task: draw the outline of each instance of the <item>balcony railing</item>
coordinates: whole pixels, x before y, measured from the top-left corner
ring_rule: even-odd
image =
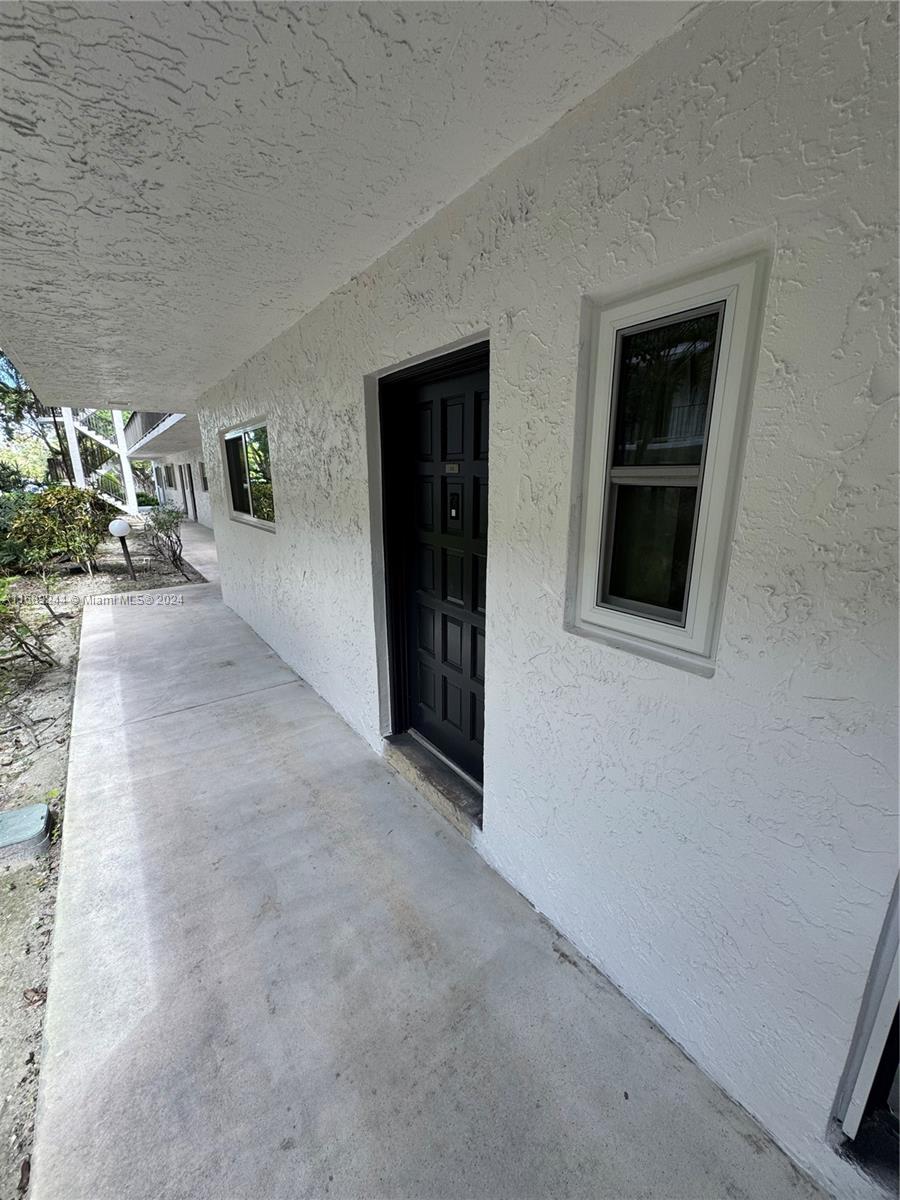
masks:
[[[117,454],[103,443],[97,441],[78,429],[76,434],[80,456],[85,476],[89,476],[105,468],[107,463],[117,458]]]
[[[110,460],[103,468],[90,474],[86,479],[87,486],[117,500],[124,505],[126,501],[126,491],[120,464],[115,460]]]
[[[131,414],[125,427],[125,435],[126,445],[129,450],[145,437],[158,425],[169,417],[171,413],[161,412],[136,411]]]
[[[112,414],[110,410],[83,409],[72,408],[73,418],[77,424],[109,442],[115,444],[116,436]]]

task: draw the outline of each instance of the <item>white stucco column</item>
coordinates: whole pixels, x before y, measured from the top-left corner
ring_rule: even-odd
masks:
[[[75,485],[79,487],[85,487],[85,477],[71,408],[64,407],[61,409]]]
[[[124,421],[121,411],[113,409],[112,414],[121,468],[126,494],[126,507],[129,513],[136,515],[138,511],[138,506],[132,471],[130,463],[124,429]]]

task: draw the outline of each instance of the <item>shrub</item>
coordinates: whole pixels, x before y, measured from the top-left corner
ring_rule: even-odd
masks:
[[[0,459],[0,492],[4,493],[15,492],[23,487],[26,481],[17,463]]]
[[[116,509],[92,491],[58,484],[32,497],[30,502],[17,512],[10,524],[9,535],[24,545],[23,563],[30,568],[46,568],[49,564],[67,559],[75,561],[91,572],[98,546],[106,535],[109,520],[118,514]]]
[[[24,544],[10,534],[10,527],[16,515],[32,501],[31,495],[23,491],[0,492],[0,568],[14,568],[23,563]]]
[[[145,527],[151,544],[161,556],[171,562],[174,567],[184,573],[183,546],[180,534],[180,526],[184,515],[181,509],[169,503],[163,503],[145,517]]]
[[[158,500],[156,496],[144,491],[137,491],[136,496],[137,502],[139,506],[148,507],[154,507],[158,505]]]

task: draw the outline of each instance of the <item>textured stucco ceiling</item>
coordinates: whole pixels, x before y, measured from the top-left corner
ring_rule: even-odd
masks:
[[[692,5],[669,0],[663,3],[488,4],[3,4],[0,8],[2,114],[0,339],[45,402],[189,410],[201,393],[427,218],[676,27]]]

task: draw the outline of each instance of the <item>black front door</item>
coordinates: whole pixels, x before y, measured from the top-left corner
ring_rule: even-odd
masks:
[[[485,591],[487,563],[489,380],[485,349],[450,363],[442,377],[438,366],[392,386],[382,405],[382,433],[385,440],[386,524],[393,651],[398,662],[392,663],[395,706],[404,727],[414,730],[479,783],[483,774],[485,627]]]

